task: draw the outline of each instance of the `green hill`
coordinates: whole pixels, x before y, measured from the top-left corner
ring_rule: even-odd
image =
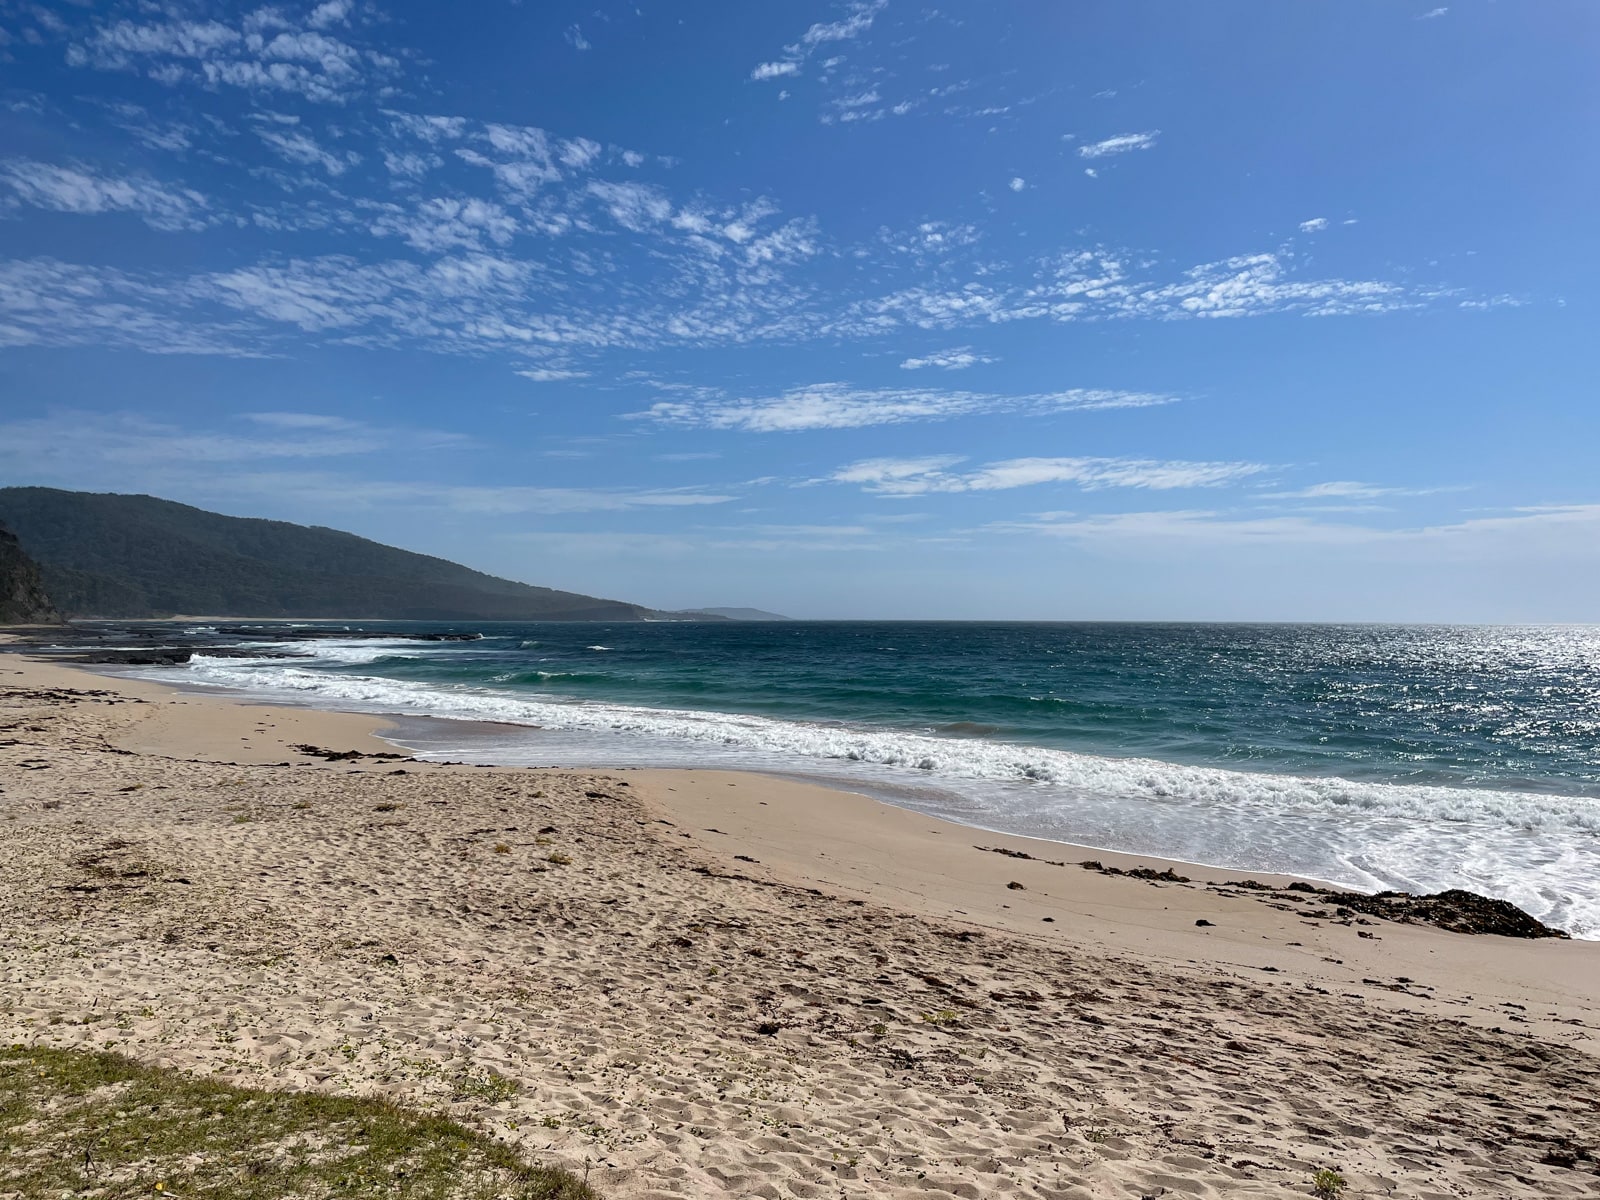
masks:
[[[76,492],[34,487],[0,488],[0,523],[10,528],[39,567],[46,593],[66,615],[131,618],[185,614],[288,618],[357,618],[403,620],[638,620],[652,614],[640,606],[528,585],[487,575],[448,561],[405,551],[335,530],[260,519],[230,517],[149,496]]]

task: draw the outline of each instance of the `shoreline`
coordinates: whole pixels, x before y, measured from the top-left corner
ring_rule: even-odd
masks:
[[[818,782],[980,829],[1216,870],[1267,872],[1357,894],[1436,895],[1461,891],[1511,902],[1538,919],[1578,937],[1600,941],[1600,862],[1592,797],[1519,778],[1499,782],[1380,769],[1381,752],[1368,770],[1273,759],[1193,756],[1138,742],[1081,747],[1016,730],[981,727],[996,737],[940,735],[970,730],[897,720],[828,720],[824,701],[768,713],[762,705],[627,692],[615,698],[610,667],[600,667],[599,690],[565,686],[565,673],[588,671],[581,632],[536,652],[562,664],[530,688],[521,687],[522,649],[544,642],[486,642],[487,655],[454,652],[418,657],[419,669],[340,667],[411,650],[368,650],[363,643],[318,649],[321,632],[279,629],[262,637],[281,646],[238,645],[239,629],[195,631],[148,651],[142,641],[169,638],[163,630],[136,628],[120,643],[103,628],[84,628],[83,644],[110,646],[77,657],[82,664],[121,663],[156,668],[194,658],[191,671],[143,670],[144,677],[207,693],[206,683],[239,689],[253,702],[383,714],[406,733],[394,736],[423,756],[509,765],[602,768],[724,769]],[[290,662],[228,663],[257,653],[266,660],[310,654],[309,674]],[[398,628],[330,635],[377,639],[408,635]],[[419,640],[480,636],[429,633]]]
[[[654,774],[717,774],[744,781],[744,786],[797,785],[901,812],[978,838],[1003,839],[1008,843],[1032,843],[1077,862],[1093,858],[1120,870],[1143,868],[1207,876],[1218,881],[1259,881],[1281,889],[1298,882],[1329,891],[1375,892],[1310,874],[1227,866],[1167,855],[1145,853],[1004,830],[935,814],[891,798],[896,788],[885,784],[876,794],[854,780],[805,772],[678,765],[617,766],[601,762],[548,766],[482,761],[469,765],[509,770],[639,771]],[[538,731],[538,727],[483,718],[460,718],[417,713],[377,712],[312,704],[295,704],[259,697],[244,689],[153,679],[101,670],[102,664],[78,663],[41,658],[34,661],[81,671],[108,680],[145,683],[176,693],[219,702],[293,712],[323,713],[335,717],[371,721],[370,738],[415,756],[419,748],[408,743],[400,726],[408,722],[420,727],[437,726],[454,732],[488,730]],[[196,618],[171,618],[185,623]],[[0,642],[13,640],[0,633]]]
[[[640,781],[639,795],[672,825],[702,825],[687,836],[736,871],[760,864],[771,879],[1024,936],[1066,937],[1100,952],[1149,955],[1171,966],[1220,961],[1216,949],[1261,960],[1238,966],[1285,975],[1310,987],[1357,988],[1379,1002],[1453,1018],[1490,1028],[1512,1008],[1547,1006],[1543,1019],[1520,1018],[1600,1056],[1600,940],[1527,939],[1457,933],[1353,915],[1331,924],[1306,919],[1319,906],[1315,896],[1285,894],[1293,884],[1325,889],[1339,886],[1307,876],[1231,868],[991,830],[923,812],[843,785],[752,771],[686,767],[527,766],[408,758],[407,766],[513,772],[602,774]],[[40,661],[36,665],[130,687],[129,693],[205,708],[209,721],[154,720],[142,738],[122,742],[123,749],[181,757],[213,754],[231,765],[281,763],[286,745],[333,743],[379,761],[414,750],[394,734],[397,721],[490,726],[498,723],[274,704],[237,692],[102,673],[87,665]],[[1445,975],[1485,1002],[1466,1014],[1459,999],[1437,1004],[1386,981],[1405,978],[1430,957],[1439,958]],[[271,713],[271,733],[232,733],[228,713]],[[1595,1032],[1574,1037],[1566,1021],[1591,1013]],[[1132,871],[1170,873],[1184,882],[1132,878]],[[1492,963],[1482,962],[1478,947],[1488,936],[1497,950]],[[1392,951],[1374,944],[1397,937],[1403,943]],[[1271,893],[1236,887],[1240,883],[1266,885]],[[1109,870],[1084,870],[1086,860]]]
[[[0,1039],[103,1049],[236,1082],[384,1097],[462,1119],[539,1159],[578,1170],[615,1200],[711,1195],[1092,1198],[1176,1192],[1251,1200],[1305,1195],[1314,1171],[1331,1166],[1350,1179],[1350,1195],[1571,1195],[1600,1180],[1600,1110],[1577,1101],[1600,1090],[1600,943],[1473,937],[1415,925],[1318,918],[1206,869],[1189,883],[1086,871],[1038,840],[985,834],[855,795],[793,781],[721,772],[504,768],[408,761],[378,736],[381,717],[246,703],[9,655],[0,664],[0,972]]]

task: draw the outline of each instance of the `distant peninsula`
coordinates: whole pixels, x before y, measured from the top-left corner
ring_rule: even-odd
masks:
[[[223,515],[152,496],[69,491],[38,487],[0,487],[0,524],[10,529],[37,569],[37,586],[27,594],[37,615],[54,609],[69,617],[129,619],[206,615],[283,619],[469,620],[498,621],[567,620],[726,620],[719,612],[663,613],[641,605],[541,587],[491,576],[440,558],[414,553],[329,528]]]

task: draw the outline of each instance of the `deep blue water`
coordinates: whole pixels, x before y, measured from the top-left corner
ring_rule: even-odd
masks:
[[[497,731],[415,733],[428,752],[526,762],[707,763],[820,775],[977,825],[1213,863],[1311,874],[1360,886],[1468,886],[1502,895],[1583,933],[1600,934],[1600,629],[1585,627],[1447,627],[793,622],[789,623],[470,625],[485,637],[466,643],[307,642],[305,661],[198,659],[182,677],[333,706],[510,723]]]

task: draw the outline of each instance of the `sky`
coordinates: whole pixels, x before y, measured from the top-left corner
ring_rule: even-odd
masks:
[[[205,3],[0,0],[0,483],[153,494],[219,511],[332,526],[530,582],[669,608],[744,604],[816,618],[1600,621],[1600,71],[1600,5],[1588,0],[1301,0],[749,3]]]

